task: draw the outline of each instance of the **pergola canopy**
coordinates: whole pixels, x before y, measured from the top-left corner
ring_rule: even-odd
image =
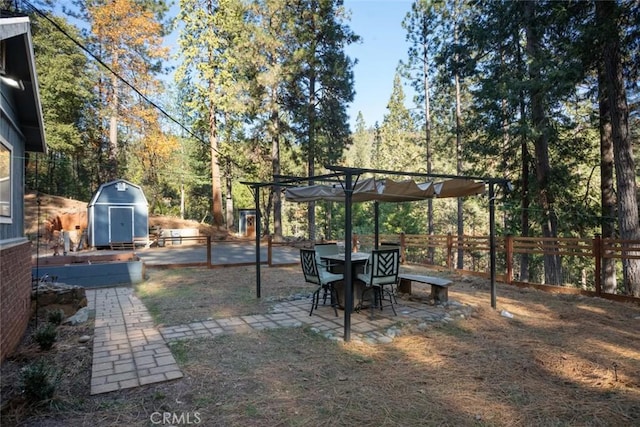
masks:
[[[485,182],[469,179],[455,178],[437,182],[424,182],[420,183],[410,179],[409,180],[395,181],[388,178],[381,179],[370,178],[357,182],[353,187],[352,202],[380,201],[385,202],[407,202],[434,198],[463,197],[485,193]],[[290,187],[286,189],[285,196],[288,201],[299,202],[309,202],[321,200],[340,202],[345,202],[345,191],[342,183],[330,184]]]

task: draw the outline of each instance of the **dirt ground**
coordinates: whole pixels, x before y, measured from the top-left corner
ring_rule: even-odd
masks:
[[[153,425],[151,418],[157,412],[182,415],[181,422],[209,426],[372,426],[421,426],[428,425],[461,426],[625,426],[640,425],[640,307],[588,297],[560,295],[499,285],[497,311],[490,307],[490,286],[484,279],[454,276],[455,285],[450,291],[450,299],[474,307],[472,316],[441,324],[401,323],[402,334],[388,344],[334,343],[305,328],[278,329],[172,343],[172,351],[185,376],[179,380],[89,397],[91,357],[90,345],[77,343],[78,336],[89,332],[92,326],[62,327],[60,339],[51,352],[39,352],[28,337],[17,353],[2,364],[2,426],[80,426]],[[262,301],[251,298],[255,281],[251,267],[234,267],[221,269],[150,270],[149,279],[135,288],[157,322],[185,322],[211,316],[227,316],[262,312],[280,296],[305,289],[299,268],[264,268]],[[19,374],[22,367],[40,357],[50,361],[60,372],[54,400],[38,404],[27,402],[20,393]],[[428,289],[414,286],[414,297],[427,296]],[[512,318],[501,316],[503,309],[512,314]]]

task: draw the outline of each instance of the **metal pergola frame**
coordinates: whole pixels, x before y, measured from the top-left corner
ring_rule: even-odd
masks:
[[[333,173],[309,177],[274,176],[275,182],[241,182],[251,187],[254,193],[256,216],[256,294],[257,298],[261,298],[261,260],[260,249],[261,229],[260,188],[267,187],[285,187],[305,182],[339,182],[345,192],[345,243],[345,277],[344,342],[350,341],[351,333],[351,317],[353,302],[353,285],[351,253],[352,249],[352,199],[354,187],[361,175],[366,174],[373,174],[443,179],[465,179],[484,182],[488,186],[489,208],[489,220],[490,236],[489,240],[490,256],[491,307],[495,310],[497,297],[496,284],[495,226],[495,202],[496,184],[510,190],[511,182],[507,179],[490,177],[464,176],[444,174],[434,174],[348,167],[332,165],[328,165],[324,167]],[[378,241],[378,203],[376,200],[375,220],[376,246]]]

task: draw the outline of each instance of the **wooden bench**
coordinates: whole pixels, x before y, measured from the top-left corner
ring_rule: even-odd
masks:
[[[411,282],[417,282],[431,285],[431,297],[433,297],[436,304],[446,303],[448,300],[448,287],[454,283],[450,280],[437,277],[423,275],[403,274],[399,274],[399,279],[398,292],[411,294]]]

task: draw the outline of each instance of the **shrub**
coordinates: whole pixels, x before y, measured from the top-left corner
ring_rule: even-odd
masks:
[[[47,350],[51,349],[57,337],[57,333],[56,326],[50,323],[45,325],[38,328],[34,333],[33,337],[35,341],[39,344],[41,350]]]
[[[51,367],[42,360],[23,367],[21,371],[21,384],[26,398],[32,401],[40,401],[52,399],[56,386],[56,379],[55,374]]]
[[[65,317],[64,310],[60,309],[56,309],[58,310],[51,310],[47,311],[47,321],[55,325],[60,325],[64,319]]]

